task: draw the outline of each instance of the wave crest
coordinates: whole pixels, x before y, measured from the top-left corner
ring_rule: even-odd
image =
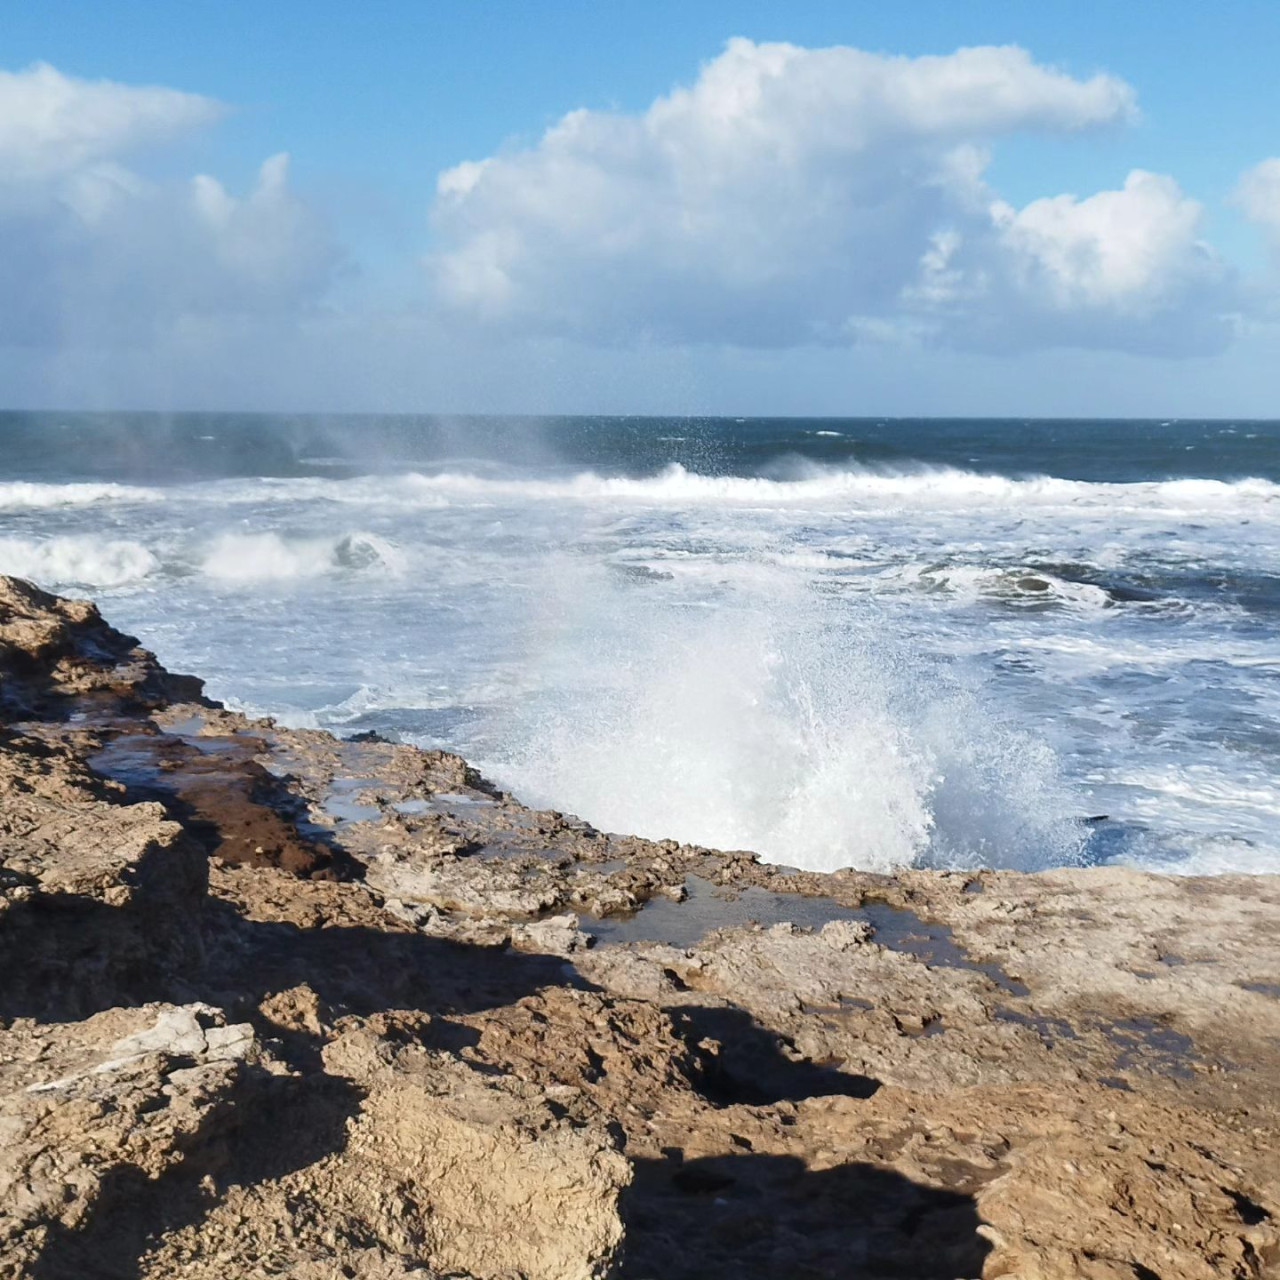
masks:
[[[204,548],[158,551],[128,539],[106,540],[87,535],[69,535],[40,539],[0,537],[0,573],[29,578],[51,588],[74,587],[116,588],[139,582],[161,572],[182,577],[196,571],[211,579],[247,583],[312,578],[331,573],[371,571],[400,572],[404,566],[403,554],[394,544],[375,534],[357,531],[330,538],[288,538],[272,532],[251,534],[225,533]]]
[[[373,533],[357,531],[334,538],[288,538],[273,532],[245,534],[230,533],[220,536],[202,558],[200,568],[205,575],[214,579],[247,583],[311,578],[341,570],[358,571],[376,568],[397,572],[404,566],[400,550],[387,540]]]
[[[921,468],[901,471],[805,466],[790,478],[704,474],[674,463],[655,475],[644,477],[608,476],[588,471],[558,478],[498,477],[462,472],[406,475],[393,486],[400,499],[414,494],[435,506],[450,501],[570,501],[625,500],[658,505],[809,505],[849,509],[864,505],[872,509],[901,506],[967,510],[987,506],[1144,511],[1198,512],[1270,507],[1280,518],[1280,485],[1258,478],[1236,480],[1188,479],[1118,483],[1100,483],[1041,476],[1017,478],[952,468]]]
[[[13,537],[0,538],[0,572],[31,579],[52,586],[117,587],[146,578],[158,568],[160,562],[152,552],[137,542],[125,540],[105,540],[88,536],[65,536],[42,540],[32,540]]]
[[[54,484],[22,481],[0,482],[0,509],[9,510],[36,509],[79,506],[108,501],[131,502],[155,501],[165,496],[156,490],[113,483],[78,483]]]

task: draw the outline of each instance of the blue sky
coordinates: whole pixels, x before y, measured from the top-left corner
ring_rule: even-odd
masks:
[[[1273,3],[787,3],[305,3],[18,3],[7,5],[0,68],[11,74],[47,62],[69,86],[14,80],[8,136],[0,113],[0,235],[23,266],[0,279],[18,303],[0,333],[0,398],[7,403],[396,410],[1274,415],[1280,402],[1274,326],[1280,185],[1263,169],[1243,200],[1241,179],[1280,153],[1280,6]],[[895,84],[917,74],[904,60],[1012,43],[1029,57],[980,71],[987,101],[968,132],[950,128],[952,65],[921,69],[939,112],[922,125]],[[110,80],[131,123],[71,157],[67,131],[11,140],[38,89],[93,123],[114,107],[77,87]],[[652,118],[652,105],[720,58],[723,81],[774,85],[719,143],[703,135],[720,98]],[[67,154],[4,188],[5,137],[12,145]],[[774,41],[812,52],[845,46],[883,59],[771,58]],[[584,107],[583,137],[547,145],[543,133]],[[727,178],[690,197],[690,168],[714,169],[724,156]],[[441,175],[489,158],[483,176],[438,192]],[[189,96],[149,105],[136,92],[149,85]],[[259,168],[281,152],[289,161],[265,186]],[[981,154],[973,175],[956,177],[960,154]],[[727,62],[727,39],[754,42]],[[845,145],[872,118],[880,131]],[[880,87],[849,97],[862,76]]]

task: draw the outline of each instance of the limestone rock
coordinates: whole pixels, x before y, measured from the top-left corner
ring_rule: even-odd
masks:
[[[451,754],[252,722],[200,699],[198,682],[172,676],[92,608],[0,578],[0,1278],[180,1280],[454,1277],[549,1280],[891,1276],[1047,1280],[1262,1280],[1280,1268],[1280,877],[1164,878],[1122,870],[817,875],[766,866],[753,856],[600,833],[568,815],[525,808]]]

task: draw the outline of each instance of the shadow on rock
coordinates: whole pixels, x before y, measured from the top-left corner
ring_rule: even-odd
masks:
[[[204,1001],[243,1016],[269,995],[307,984],[333,1015],[352,1014],[366,1016],[392,1009],[413,1010],[433,1015],[463,1014],[506,1005],[548,986],[590,986],[563,958],[352,925],[305,927],[291,922],[246,920],[231,905],[210,899],[203,912],[203,963],[193,962],[193,940],[134,909],[114,907],[79,895],[60,895],[23,904],[10,911],[0,938],[0,968],[10,975],[0,986],[0,1024],[22,1016],[52,1022],[81,1019],[109,1008],[156,1002]]]
[[[147,962],[155,957],[141,952],[124,969],[119,951],[111,969],[91,982],[88,971],[103,958],[95,949],[118,947],[137,938],[138,914],[86,899],[63,923],[68,932],[89,928],[81,946],[62,955],[65,982],[50,982],[47,969],[35,985],[0,983],[0,1017],[37,1016],[48,1022],[81,1017],[108,1007],[146,1003],[202,1001],[223,1008],[229,1021],[249,1021],[262,1041],[298,1075],[281,1077],[248,1065],[190,1139],[179,1140],[180,1159],[157,1177],[131,1163],[106,1172],[89,1217],[73,1228],[53,1223],[32,1280],[74,1280],[91,1275],[129,1280],[143,1273],[145,1254],[170,1233],[198,1224],[232,1187],[263,1184],[345,1150],[348,1120],[359,1112],[363,1091],[348,1080],[325,1070],[322,1052],[329,1035],[321,1026],[282,1025],[259,1006],[276,996],[305,987],[321,1025],[347,1016],[390,1019],[378,1032],[384,1043],[408,1040],[456,1054],[475,1042],[475,1034],[447,1017],[509,1004],[548,985],[587,985],[563,959],[351,925],[305,927],[289,922],[245,919],[231,904],[209,900],[204,915],[204,963],[191,970]]]
[[[252,1185],[285,1176],[344,1149],[348,1120],[358,1112],[362,1092],[349,1082],[331,1076],[283,1077],[246,1067],[228,1095],[210,1113],[196,1133],[178,1144],[179,1160],[154,1179],[136,1165],[121,1165],[107,1173],[88,1219],[73,1229],[54,1223],[31,1274],[32,1280],[82,1280],[86,1277],[132,1280],[142,1274],[141,1259],[165,1234],[200,1222],[230,1187]]]
[[[678,1006],[667,1010],[676,1033],[690,1051],[697,1066],[694,1084],[708,1101],[718,1106],[741,1104],[760,1106],[824,1096],[871,1097],[879,1087],[879,1082],[867,1076],[840,1071],[834,1064],[821,1064],[787,1056],[795,1046],[756,1023],[746,1011],[731,1007]]]
[[[195,1000],[204,956],[198,910],[162,892],[117,906],[81,893],[34,894],[5,910],[0,932],[0,1027],[22,1016],[49,1023],[78,1020],[117,1006],[134,1006],[156,1000]],[[203,859],[196,860],[193,881],[203,872]],[[158,850],[154,858],[173,860],[170,851]],[[140,877],[145,878],[145,862],[140,865]]]
[[[254,1001],[302,983],[312,988],[334,1017],[343,1014],[366,1016],[392,1009],[413,1010],[433,1015],[464,1014],[507,1005],[546,986],[589,987],[572,965],[559,957],[453,941],[411,932],[390,932],[364,925],[301,926],[290,922],[244,920],[228,904],[210,903],[214,925],[206,935],[207,960],[203,1000],[227,1005],[246,1000]]]
[[[669,1159],[636,1161],[634,1183],[623,1195],[622,1210],[627,1229],[625,1252],[616,1280],[709,1280],[713,1277],[758,1280],[947,1280],[979,1276],[991,1245],[977,1232],[981,1222],[972,1195],[921,1185],[893,1171],[860,1162],[812,1172],[795,1157],[744,1154],[684,1161],[675,1152]]]

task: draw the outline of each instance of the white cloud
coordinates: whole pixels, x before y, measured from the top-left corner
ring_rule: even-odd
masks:
[[[191,201],[209,258],[242,293],[290,301],[311,291],[313,284],[327,282],[328,271],[335,253],[316,217],[291,191],[288,184],[289,156],[282,152],[262,163],[254,188],[243,198],[232,197],[215,178],[200,174],[192,182]]]
[[[963,49],[947,56],[902,59],[847,48],[811,49],[738,40],[704,68],[693,86],[676,89],[639,115],[578,110],[559,120],[534,146],[467,163],[441,174],[433,214],[439,247],[429,260],[439,300],[460,315],[521,332],[553,332],[613,343],[643,339],[779,346],[899,337],[1004,345],[1114,345],[1133,350],[1184,350],[1223,342],[1226,272],[1198,239],[1199,209],[1167,178],[1135,171],[1120,191],[1037,200],[1017,211],[999,201],[984,182],[988,150],[1002,136],[1021,131],[1069,132],[1122,124],[1137,114],[1132,89],[1107,74],[1081,80],[1038,64],[1017,47]],[[1212,316],[1182,310],[1192,305],[1217,309]]]
[[[1128,353],[1198,353],[1220,349],[1231,335],[1238,290],[1232,275],[1202,239],[1200,209],[1169,177],[1135,171],[1118,190],[1037,199],[1015,209],[988,186],[988,153],[1015,132],[1120,128],[1136,115],[1132,89],[1109,75],[1076,80],[1010,47],[915,59],[734,41],[696,77],[637,114],[572,111],[534,144],[452,167],[437,182],[432,298],[400,309],[394,284],[362,306],[329,305],[344,258],[320,215],[293,187],[286,155],[273,156],[243,184],[208,175],[157,180],[149,159],[225,113],[221,103],[172,89],[78,80],[46,66],[0,74],[0,393],[9,403],[237,404],[510,410],[615,409],[838,412],[881,386],[879,407],[903,411],[1095,409],[1146,384]],[[1280,160],[1247,173],[1236,198],[1248,215],[1280,236]],[[1052,368],[1111,370],[1104,396],[1076,371],[1048,390]],[[998,362],[983,355],[1065,346],[1091,349]],[[1267,312],[1261,283],[1250,316]],[[1182,374],[1165,364],[1160,391]]]
[[[1250,169],[1242,177],[1235,193],[1235,201],[1250,220],[1258,224],[1280,243],[1280,158],[1269,158]]]
[[[1113,307],[1137,316],[1161,304],[1169,294],[1178,290],[1186,273],[1194,274],[1208,264],[1197,252],[1201,207],[1183,195],[1173,178],[1134,170],[1120,190],[1104,191],[1082,200],[1070,195],[1039,199],[1019,211],[997,205],[996,220],[1002,239],[1012,253],[1020,286],[1060,309],[1079,307]]]
[[[0,71],[0,180],[8,182],[47,178],[74,171],[100,160],[175,137],[221,116],[225,107],[210,98],[161,87],[136,87],[105,80],[91,82],[68,76],[41,62],[21,72]]]
[[[19,73],[0,72],[0,293],[0,341],[30,347],[76,344],[110,347],[149,342],[156,334],[201,318],[294,313],[321,295],[330,282],[338,255],[318,217],[289,190],[287,155],[267,159],[246,196],[231,195],[216,178],[201,175],[188,182],[152,182],[122,163],[130,155],[178,138],[218,117],[224,109],[212,100],[170,89],[78,80],[43,64]]]
[[[1169,177],[1135,169],[1119,190],[1102,191],[1086,198],[1064,195],[1035,200],[1020,210],[998,201],[992,204],[990,233],[965,242],[957,237],[935,244],[922,260],[921,281],[908,295],[937,324],[937,332],[956,345],[1007,350],[1054,344],[1172,354],[1221,349],[1234,334],[1235,277],[1201,237],[1202,208]]]

